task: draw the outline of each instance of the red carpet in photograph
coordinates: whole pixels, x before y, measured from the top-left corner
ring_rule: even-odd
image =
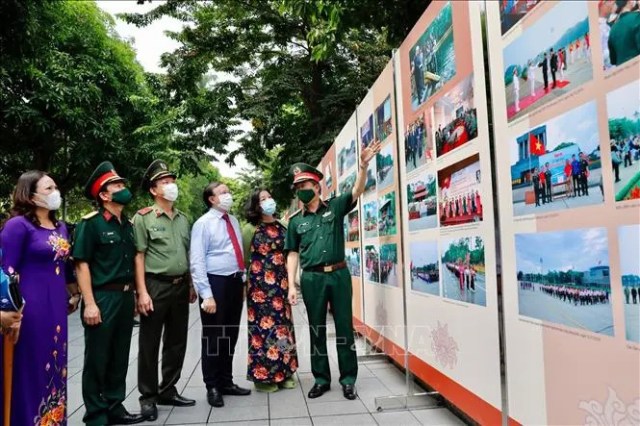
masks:
[[[538,89],[535,94],[535,96],[528,96],[521,98],[520,103],[520,111],[524,110],[548,94],[552,89],[548,89],[547,91]],[[513,103],[507,107],[507,113],[508,119],[512,118],[517,113],[515,110],[515,103]],[[565,87],[571,83],[567,80],[562,81],[557,81],[556,85],[556,89],[560,89]]]

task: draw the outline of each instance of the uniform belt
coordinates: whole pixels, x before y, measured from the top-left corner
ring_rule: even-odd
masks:
[[[112,284],[107,284],[100,286],[94,287],[93,290],[96,291],[106,291],[127,292],[132,291],[134,290],[134,286],[132,283],[128,284],[124,284],[110,283]]]
[[[147,273],[147,275],[159,281],[165,282],[173,284],[181,284],[185,279],[185,275],[173,276],[163,275],[161,274]]]
[[[342,261],[335,264],[329,265],[319,265],[311,267],[305,268],[304,267],[304,271],[309,272],[320,272],[329,273],[338,270],[343,269],[347,267],[347,265],[346,261]]]

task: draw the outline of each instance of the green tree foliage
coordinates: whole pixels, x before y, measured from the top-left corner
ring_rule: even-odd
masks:
[[[459,260],[465,262],[467,254],[469,254],[469,260],[471,265],[484,265],[484,245],[482,239],[479,237],[475,237],[474,246],[472,250],[471,245],[471,237],[464,237],[452,243],[444,254],[442,260],[446,263],[457,263]]]
[[[608,123],[610,139],[620,141],[640,134],[640,119],[633,120],[626,118],[615,118],[613,119],[609,119]]]

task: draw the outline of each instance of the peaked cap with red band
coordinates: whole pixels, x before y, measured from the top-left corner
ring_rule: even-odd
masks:
[[[112,163],[105,161],[96,168],[85,185],[85,196],[90,199],[94,200],[97,198],[100,191],[105,185],[117,182],[123,182],[127,180],[117,174]]]
[[[295,184],[309,180],[312,180],[318,183],[320,183],[324,176],[320,171],[309,165],[304,163],[295,163],[291,168],[291,173],[293,177],[293,184]]]

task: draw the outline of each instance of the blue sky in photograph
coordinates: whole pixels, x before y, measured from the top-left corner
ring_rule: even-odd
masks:
[[[582,151],[589,153],[593,151],[599,144],[599,136],[597,120],[597,110],[595,101],[591,101],[565,113],[545,123],[539,125],[546,125],[547,137],[547,150],[551,151],[560,144],[564,142],[575,142],[580,146]],[[511,164],[517,163],[518,159],[518,146],[515,137],[512,141],[510,153]]]
[[[438,262],[439,258],[438,254],[437,241],[432,241],[430,242],[415,242],[411,243],[410,248],[410,254],[411,261],[414,266],[418,267],[423,266],[429,264]]]
[[[542,17],[513,42],[504,49],[503,54],[504,61],[503,66],[505,70],[512,65],[525,65],[527,61],[544,51],[548,51],[564,34],[568,30],[580,22],[587,18],[587,5],[585,1],[562,1]]]
[[[578,271],[585,271],[601,262],[601,265],[609,265],[608,241],[605,228],[587,228],[567,231],[525,234],[516,234],[516,256],[517,270],[527,273],[540,273],[540,260],[542,256],[544,273],[550,270],[565,271],[572,269]]]
[[[640,111],[640,79],[633,82],[611,92],[607,96],[607,113],[609,118],[620,118],[625,117],[630,119],[634,119],[633,114]]]
[[[621,267],[621,274],[626,275],[630,274],[640,276],[640,225],[632,225],[628,226],[623,226],[618,229],[620,261]]]

